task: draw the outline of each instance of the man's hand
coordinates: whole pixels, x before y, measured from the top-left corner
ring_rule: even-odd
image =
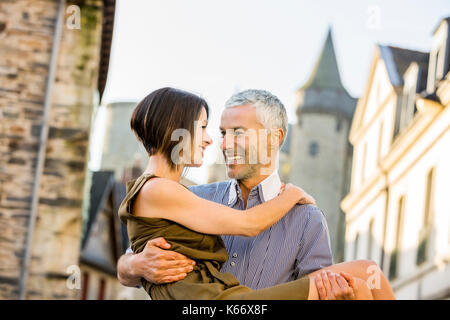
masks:
[[[144,278],[151,283],[158,284],[168,283],[180,280],[186,277],[188,272],[192,271],[195,262],[189,259],[185,256],[174,251],[169,251],[170,244],[166,242],[164,238],[160,237],[148,241],[144,249],[141,253],[131,255],[128,261],[119,261],[118,268],[118,274],[122,284],[133,283],[125,279],[129,279]],[[127,264],[128,263],[127,267],[122,264]]]
[[[315,276],[315,282],[319,295],[320,300],[355,300],[354,287],[354,281],[352,276],[348,274],[342,272],[339,274],[329,271],[323,271]]]

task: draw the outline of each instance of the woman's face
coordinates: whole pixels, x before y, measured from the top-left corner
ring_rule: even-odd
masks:
[[[207,113],[205,108],[202,108],[199,119],[196,121],[195,125],[193,146],[192,155],[192,160],[190,165],[186,165],[189,167],[200,167],[203,163],[203,157],[205,148],[210,145],[212,141],[209,135],[206,130],[207,126]]]

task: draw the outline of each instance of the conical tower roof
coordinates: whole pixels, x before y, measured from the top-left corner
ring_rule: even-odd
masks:
[[[336,114],[341,114],[351,119],[353,115],[356,103],[356,99],[350,96],[342,84],[340,77],[338,66],[333,44],[331,27],[329,28],[326,39],[319,57],[315,65],[308,81],[298,90],[297,115],[301,113],[311,113],[324,112]]]
[[[320,55],[314,67],[309,79],[301,89],[305,89],[314,87],[323,89],[327,88],[336,89],[343,89],[345,90],[341,82],[338,66],[333,44],[331,28],[329,28],[327,36]]]

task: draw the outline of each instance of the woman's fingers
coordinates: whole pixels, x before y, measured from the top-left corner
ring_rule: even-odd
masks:
[[[347,281],[339,274],[336,274],[336,280],[341,289],[343,295],[343,299],[349,300],[353,300],[355,298],[353,290],[349,285]]]
[[[302,197],[298,203],[298,204],[303,205],[310,204],[315,206],[316,204],[315,199],[310,195],[305,192],[303,197]]]
[[[340,272],[340,275],[345,278],[345,279],[351,288],[355,289],[355,285],[354,281],[353,276],[349,274],[344,272]]]
[[[328,300],[327,293],[321,276],[319,274],[315,276],[315,282],[317,290],[319,295],[319,299],[322,300]]]
[[[327,276],[329,280],[331,288],[334,298],[339,300],[343,299],[343,293],[341,289],[341,288],[337,282],[335,273],[328,270],[327,272]]]
[[[335,297],[332,291],[331,283],[330,282],[326,271],[322,271],[321,274],[322,279],[327,293],[327,299],[331,300],[335,300]]]

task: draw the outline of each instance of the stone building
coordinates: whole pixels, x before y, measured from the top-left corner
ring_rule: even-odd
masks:
[[[323,210],[328,224],[333,255],[335,263],[343,261],[344,249],[345,221],[344,215],[340,208],[340,202],[348,192],[352,159],[352,148],[348,141],[350,126],[357,100],[350,96],[342,84],[334,50],[331,30],[330,28],[321,52],[308,81],[296,92],[297,100],[297,124],[289,126],[288,139],[283,146],[280,161],[280,176],[287,178],[291,182],[301,187],[314,196],[319,207]]]
[[[350,134],[350,141],[355,148],[350,191],[340,204],[346,215],[346,260],[361,259],[371,259],[377,262],[389,278],[398,299],[450,299],[450,204],[448,200],[450,183],[450,17],[442,20],[434,31],[431,52],[427,53],[378,44],[374,52],[365,92],[358,102]]]
[[[115,0],[45,1],[17,0],[0,2],[0,110],[0,299],[74,299],[80,293],[67,284],[68,267],[78,265],[79,261],[82,220],[82,197],[85,179],[92,108],[100,101],[106,82],[114,18]]]

